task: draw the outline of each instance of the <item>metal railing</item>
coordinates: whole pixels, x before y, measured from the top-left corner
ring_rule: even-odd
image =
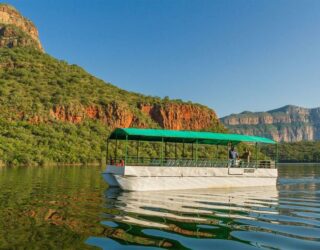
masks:
[[[223,160],[219,159],[215,160],[203,159],[184,159],[164,158],[166,159],[155,158],[139,157],[141,158],[133,157],[127,157],[126,162],[122,160],[115,161],[115,165],[122,164],[129,166],[152,166],[175,167],[218,167],[225,168],[223,167],[236,168],[276,168],[275,161],[269,160],[262,160],[247,162],[243,160]]]

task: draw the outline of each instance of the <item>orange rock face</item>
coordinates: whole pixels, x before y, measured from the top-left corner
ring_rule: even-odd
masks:
[[[93,105],[85,107],[83,106],[70,107],[66,106],[57,106],[53,108],[49,111],[50,117],[60,121],[73,123],[77,124],[82,122],[86,119],[98,120],[111,127],[111,128],[120,127],[130,127],[134,120],[134,116],[132,112],[128,109],[115,103],[112,103],[105,107]]]
[[[78,123],[82,122],[83,119],[81,115],[75,113],[67,107],[59,106],[58,107],[54,107],[51,111],[50,109],[50,115],[60,121],[65,121],[77,124]]]
[[[159,127],[178,130],[202,130],[210,128],[220,123],[217,116],[213,110],[197,105],[183,103],[179,104],[173,103],[167,104],[138,104],[138,109],[143,117]],[[137,111],[133,112],[132,109],[124,104],[112,103],[106,106],[93,105],[84,107],[84,106],[71,107],[57,106],[50,110],[50,117],[57,120],[67,122],[78,124],[88,119],[98,120],[112,128],[121,127],[138,127],[143,128],[149,126],[136,115]],[[40,121],[39,117],[31,119],[31,121],[36,122]]]
[[[189,104],[183,104],[171,103],[162,105],[155,104],[151,105],[147,104],[140,104],[139,107],[142,112],[149,116],[154,121],[162,127],[162,128],[178,130],[200,130],[205,129],[211,127],[214,123],[218,121],[217,116],[214,111],[206,108],[195,105]]]

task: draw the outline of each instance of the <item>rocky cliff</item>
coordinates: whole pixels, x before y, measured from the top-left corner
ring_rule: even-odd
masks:
[[[309,109],[290,105],[281,108],[264,112],[245,112],[238,114],[234,114],[221,118],[222,123],[232,131],[238,133],[251,134],[265,136],[273,139],[277,141],[293,142],[305,140],[309,141],[318,140],[320,139],[320,108]]]
[[[35,27],[33,23],[24,17],[13,7],[9,5],[5,4],[0,4],[0,47],[7,47],[11,48],[16,47],[33,47],[43,51],[42,45],[41,45],[37,28]]]
[[[221,126],[222,127],[215,112],[209,108],[197,105],[188,104],[184,103],[165,103],[161,105],[159,104],[145,104],[139,103],[138,107],[141,111],[152,119],[155,123],[159,124],[163,128],[179,130],[203,130],[217,127]]]
[[[59,121],[67,122],[71,123],[78,124],[86,120],[97,120],[111,128],[122,127],[139,127],[143,128],[152,126],[153,127],[159,127],[168,129],[183,130],[210,130],[219,127],[219,131],[224,130],[223,126],[220,123],[215,112],[208,108],[197,105],[191,104],[180,103],[148,104],[137,102],[137,109],[131,108],[127,105],[120,104],[116,102],[111,103],[106,105],[91,105],[85,106],[81,105],[73,106],[55,106],[49,110],[49,116],[42,116],[36,115],[32,116],[28,116],[27,120],[33,124],[37,124],[43,122],[48,122],[53,119]],[[25,115],[23,114],[20,118],[24,119]],[[141,115],[144,119],[140,119]],[[147,118],[148,122],[144,122]]]

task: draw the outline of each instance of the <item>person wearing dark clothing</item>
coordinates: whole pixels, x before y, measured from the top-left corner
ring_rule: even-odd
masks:
[[[229,151],[229,158],[231,165],[231,166],[235,166],[236,165],[236,161],[239,157],[239,156],[237,152],[234,147],[235,146],[231,146],[231,149]]]
[[[243,160],[248,163],[250,162],[250,158],[251,154],[250,150],[247,148],[246,148],[244,153],[242,157]]]

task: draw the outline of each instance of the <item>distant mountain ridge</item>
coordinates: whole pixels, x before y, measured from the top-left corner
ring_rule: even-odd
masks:
[[[309,109],[292,105],[288,105],[283,107],[265,112],[254,112],[246,111],[239,114],[231,114],[220,119],[223,124],[233,132],[240,133],[264,136],[278,141],[291,142],[303,141],[304,140],[309,141],[320,140],[320,108],[313,108]]]

